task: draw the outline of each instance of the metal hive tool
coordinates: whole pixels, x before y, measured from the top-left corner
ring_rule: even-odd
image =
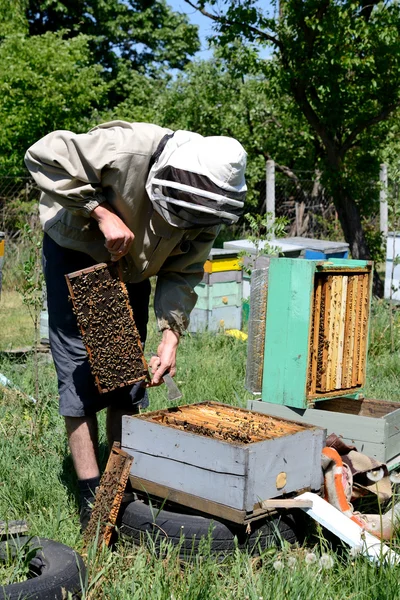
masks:
[[[92,373],[99,392],[103,393],[144,380],[148,377],[148,369],[131,307],[127,290],[121,279],[119,270],[117,265],[101,263],[66,275],[66,279],[74,309],[88,355]]]

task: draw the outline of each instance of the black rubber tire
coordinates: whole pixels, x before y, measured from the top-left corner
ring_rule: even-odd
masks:
[[[122,535],[131,538],[137,545],[150,539],[154,540],[158,546],[163,539],[167,539],[175,546],[179,546],[181,558],[186,558],[192,554],[196,554],[199,550],[201,539],[210,537],[210,547],[213,553],[229,554],[237,548],[248,550],[252,554],[257,554],[283,539],[290,543],[299,542],[299,534],[294,517],[291,513],[271,516],[267,519],[262,519],[251,524],[249,533],[246,526],[241,526],[233,523],[202,515],[188,512],[179,512],[184,507],[174,508],[168,505],[168,510],[155,507],[140,500],[135,500],[124,506],[122,514],[120,531]]]
[[[81,582],[85,577],[85,567],[81,556],[71,548],[60,543],[43,538],[37,537],[31,538],[23,537],[13,540],[0,542],[0,561],[4,561],[10,548],[14,555],[23,545],[33,549],[38,549],[29,564],[32,577],[25,581],[0,587],[0,600],[61,600],[66,597],[66,591],[74,595],[79,593],[81,589]]]

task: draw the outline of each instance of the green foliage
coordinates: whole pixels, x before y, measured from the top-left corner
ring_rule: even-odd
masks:
[[[3,585],[8,585],[20,582],[25,581],[30,573],[30,564],[32,560],[36,555],[40,547],[34,542],[30,545],[31,539],[25,539],[26,543],[20,544],[18,542],[18,538],[14,538],[10,537],[6,542],[5,547],[5,560],[0,566],[0,578]]]
[[[367,206],[370,199],[366,194],[365,173],[376,180],[378,176],[379,154],[386,142],[385,123],[400,104],[400,39],[399,35],[400,3],[369,2],[344,0],[320,3],[313,0],[286,0],[282,3],[273,3],[278,9],[272,17],[261,3],[251,0],[245,3],[230,0],[214,19],[219,42],[225,46],[225,55],[235,51],[238,40],[252,44],[254,49],[272,45],[276,53],[272,60],[258,59],[258,67],[266,76],[275,71],[273,79],[280,94],[288,95],[308,124],[309,133],[315,149],[319,167],[324,173],[323,183],[334,199],[345,236],[351,247],[354,258],[370,256],[361,222],[360,207],[367,213]],[[201,1],[198,6],[211,5],[211,11],[218,0]],[[245,62],[242,73],[247,74],[250,64]]]
[[[8,35],[17,33],[26,34],[28,31],[28,24],[25,15],[27,0],[0,0],[0,39]]]
[[[18,172],[23,166],[23,157],[27,148],[38,139],[54,129],[66,129],[85,130],[97,121],[96,110],[101,104],[107,89],[103,79],[101,66],[92,65],[88,45],[88,41],[83,35],[70,40],[63,40],[61,34],[48,33],[42,36],[28,37],[21,35],[11,35],[5,38],[0,45],[0,109],[2,132],[0,143],[0,159],[2,167],[9,174],[14,169]]]
[[[29,24],[30,35],[42,35],[48,32],[57,32],[64,29],[64,36],[72,38],[81,33],[88,37],[95,61],[111,71],[114,77],[118,69],[119,57],[130,62],[131,69],[146,68],[152,70],[154,65],[164,64],[171,68],[182,68],[188,60],[199,48],[197,26],[190,25],[187,16],[174,11],[164,0],[88,0],[84,2],[80,0],[27,0],[26,16]]]
[[[277,218],[272,222],[270,213],[253,215],[247,212],[244,216],[248,230],[246,239],[254,245],[255,249],[255,253],[251,254],[245,251],[240,252],[239,256],[246,256],[252,259],[247,266],[245,262],[242,269],[247,273],[251,275],[252,267],[256,262],[258,257],[264,255],[276,255],[279,251],[278,246],[269,244],[269,240],[281,237],[285,234],[285,228],[289,221],[284,217]]]
[[[195,131],[205,135],[226,135],[238,138],[248,152],[248,163],[246,175],[249,190],[246,202],[249,210],[261,211],[265,198],[265,161],[272,156],[278,163],[286,164],[295,169],[314,169],[315,158],[309,146],[308,127],[305,121],[295,110],[287,95],[281,95],[278,100],[273,97],[274,90],[271,79],[260,73],[246,76],[237,73],[236,65],[219,57],[206,61],[196,61],[185,68],[184,72],[154,89],[154,82],[151,83],[154,93],[144,98],[145,104],[149,109],[147,113],[155,122],[173,129],[185,129]],[[117,107],[116,114],[121,110],[123,115],[134,117],[138,114],[137,95],[133,93],[124,103]],[[237,47],[235,60],[239,63],[246,49]],[[145,94],[139,91],[139,99]]]

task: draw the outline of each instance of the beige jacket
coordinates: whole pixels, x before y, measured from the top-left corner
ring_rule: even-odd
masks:
[[[56,131],[49,134],[30,147],[25,156],[26,164],[42,193],[40,201],[40,219],[45,232],[61,246],[89,254],[98,262],[110,260],[110,256],[104,246],[104,239],[95,220],[88,216],[95,207],[106,200],[136,235],[129,254],[120,261],[125,281],[136,283],[158,274],[155,296],[155,311],[160,329],[169,328],[181,332],[187,328],[190,313],[198,298],[193,288],[202,280],[203,267],[219,228],[182,230],[171,226],[153,209],[145,190],[150,160],[160,141],[170,130],[151,124],[115,121],[98,126],[85,134],[77,134],[67,131]]]

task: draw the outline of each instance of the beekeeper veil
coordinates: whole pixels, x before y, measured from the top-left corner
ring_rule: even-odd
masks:
[[[147,180],[146,189],[154,208],[168,223],[177,228],[186,229],[236,223],[242,214],[247,189],[245,180],[246,152],[238,141],[230,137],[220,136],[205,137],[187,131],[179,130],[165,137],[154,156]]]

